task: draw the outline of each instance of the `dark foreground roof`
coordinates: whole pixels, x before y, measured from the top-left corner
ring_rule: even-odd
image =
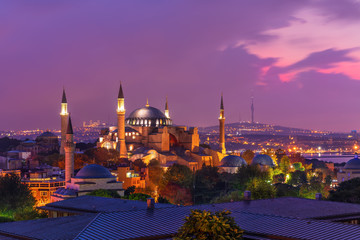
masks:
[[[3,233],[15,237],[19,235],[33,239],[145,239],[158,239],[171,238],[184,222],[184,218],[188,215],[192,209],[208,210],[213,212],[223,210],[230,210],[236,222],[245,232],[245,236],[250,239],[268,239],[272,238],[301,239],[360,239],[360,226],[333,222],[329,221],[356,215],[360,216],[360,205],[295,198],[283,198],[216,204],[211,204],[183,207],[163,204],[152,210],[146,209],[146,203],[137,201],[128,201],[118,207],[119,199],[114,199],[85,196],[50,204],[56,207],[83,209],[87,209],[94,204],[95,208],[104,209],[98,213],[59,218],[17,222],[0,224],[0,240]],[[112,211],[108,209],[118,209]],[[327,219],[326,221],[317,219]]]
[[[153,211],[137,211],[125,212],[103,213],[99,214],[75,239],[80,240],[101,239],[105,240],[120,239],[155,239],[168,238],[174,235],[184,222],[185,216],[189,215],[191,209],[198,209],[195,207],[181,207],[177,208],[169,208],[157,209]],[[272,238],[283,237],[290,239],[306,239],[317,240],[344,239],[360,239],[360,226],[313,220],[305,220],[293,218],[251,213],[234,210],[231,215],[235,218],[236,223],[245,231],[245,235],[249,238],[262,239],[267,239],[271,236]],[[218,208],[210,205],[205,205],[199,208],[214,211]]]
[[[131,200],[122,199],[114,198],[108,198],[92,196],[85,195],[79,197],[71,198],[61,201],[51,203],[39,208],[43,210],[57,210],[61,211],[61,210],[65,211],[70,210],[80,212],[96,213],[100,212],[104,212],[125,211],[134,210],[147,209],[147,203],[143,201]],[[154,208],[172,207],[176,207],[175,205],[167,204],[162,204],[156,203]]]
[[[57,218],[50,218],[16,222],[2,223],[0,225],[0,240],[3,235],[9,235],[16,239],[49,239],[47,240],[74,239],[96,216],[96,214],[85,214],[83,215],[73,216]]]

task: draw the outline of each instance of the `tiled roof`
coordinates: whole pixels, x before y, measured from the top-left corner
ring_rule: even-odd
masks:
[[[303,219],[316,218],[329,218],[337,216],[360,214],[360,204],[343,203],[339,202],[327,201],[323,201],[300,198],[290,197],[284,197],[280,198],[268,199],[261,200],[243,201],[232,203],[228,203],[216,204],[217,208],[222,209],[224,208],[232,211],[240,208],[243,211],[254,213],[264,214],[268,214],[287,217],[294,217]]]
[[[360,213],[360,205],[353,204],[295,198],[285,198],[258,200],[216,204],[209,204],[183,207],[163,204],[152,210],[148,210],[145,202],[126,200],[105,198],[89,196],[84,196],[50,204],[56,208],[91,209],[93,205],[99,213],[51,219],[44,219],[0,224],[0,234],[5,233],[36,239],[137,239],[145,238],[156,239],[160,236],[164,238],[171,238],[183,223],[185,216],[189,215],[191,209],[209,210],[213,212],[223,210],[230,210],[237,224],[244,230],[247,237],[253,239],[285,238],[290,239],[330,239],[360,239],[360,226],[320,220],[314,220],[314,218],[321,218],[353,216]]]
[[[112,198],[108,198],[92,196],[85,195],[79,197],[71,198],[61,201],[51,203],[41,208],[45,210],[50,206],[52,211],[57,208],[60,209],[64,209],[75,210],[85,212],[103,212],[124,211],[146,209],[147,207],[147,203],[143,201],[131,200]],[[156,203],[155,208],[171,207],[175,207],[175,205],[168,204],[164,204]]]
[[[120,239],[142,239],[146,237],[150,239],[155,239],[160,236],[169,237],[177,232],[183,223],[185,217],[189,214],[191,209],[198,209],[214,211],[218,210],[219,206],[205,205],[195,207],[190,207],[168,208],[140,211],[104,213],[99,214],[75,239],[82,240],[101,239],[105,240]],[[309,220],[269,215],[249,213],[237,210],[233,210],[231,216],[235,218],[236,223],[245,231],[247,236],[256,235],[257,237],[266,236],[286,237],[292,239],[307,239],[312,240],[321,239],[325,240],[336,239],[360,239],[360,226],[313,220]]]
[[[86,214],[84,215],[75,216],[56,218],[51,218],[41,219],[26,221],[3,223],[0,224],[0,240],[2,233],[16,235],[22,237],[26,237],[32,239],[57,240],[74,239],[96,216],[96,214]]]

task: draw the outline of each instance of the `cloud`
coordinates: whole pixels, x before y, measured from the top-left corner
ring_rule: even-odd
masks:
[[[293,80],[300,74],[304,72],[308,72],[310,70],[314,70],[320,72],[324,72],[329,69],[333,69],[337,67],[339,63],[348,62],[359,62],[355,57],[349,56],[350,53],[357,49],[345,49],[339,50],[331,48],[333,49],[328,49],[318,52],[313,52],[303,59],[297,62],[287,66],[281,67],[274,66],[267,71],[264,77],[265,82],[267,78],[272,79],[276,79],[284,82],[288,82]]]

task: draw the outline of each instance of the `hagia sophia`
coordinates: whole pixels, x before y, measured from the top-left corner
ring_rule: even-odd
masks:
[[[232,155],[227,155],[225,145],[225,118],[223,96],[221,95],[219,123],[219,149],[215,150],[201,147],[198,130],[196,127],[176,126],[171,118],[167,99],[166,98],[164,112],[156,108],[149,105],[148,100],[145,106],[134,110],[125,118],[125,98],[121,83],[117,100],[117,126],[102,129],[96,147],[117,150],[119,153],[119,160],[126,159],[132,162],[140,159],[146,164],[154,159],[159,161],[162,167],[166,169],[170,166],[175,163],[188,166],[193,172],[205,166],[217,166],[222,171],[231,173],[235,173],[239,167],[247,164],[243,157]],[[66,186],[57,190],[52,197],[52,201],[57,201],[72,197],[80,196],[96,189],[110,189],[118,191],[119,194],[123,194],[122,181],[118,181],[110,172],[107,168],[96,164],[86,165],[74,176],[74,159],[75,145],[73,139],[73,132],[70,115],[69,117],[66,95],[64,89],[61,104],[61,135],[60,154],[65,154],[65,182]],[[275,166],[270,156],[265,155],[259,155],[253,159],[254,164],[270,166]],[[125,171],[120,169],[119,173]],[[126,171],[130,171],[127,166]]]
[[[117,126],[104,129],[101,133],[97,146],[109,149],[115,149],[120,152],[119,158],[127,158],[132,161],[140,159],[147,163],[152,159],[156,159],[165,167],[175,163],[186,165],[193,170],[199,169],[203,164],[208,165],[216,165],[222,157],[222,153],[225,153],[225,138],[222,139],[223,150],[219,153],[215,151],[206,151],[199,146],[200,142],[197,127],[189,128],[182,126],[174,126],[171,118],[167,100],[166,100],[164,112],[154,107],[150,106],[148,102],[145,106],[134,110],[125,119],[125,100],[122,86],[120,86],[118,97],[117,117]],[[224,121],[224,116],[220,119]]]

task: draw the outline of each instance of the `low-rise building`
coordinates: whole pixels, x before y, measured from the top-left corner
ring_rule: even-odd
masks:
[[[337,176],[338,184],[340,184],[342,182],[347,181],[354,178],[360,177],[360,159],[358,158],[358,154],[356,153],[353,159],[349,160],[342,169],[339,169]]]
[[[124,194],[123,186],[122,182],[117,181],[115,176],[112,175],[108,169],[102,166],[95,164],[91,164],[82,168],[76,175],[76,176],[71,178],[70,182],[66,182],[66,187],[60,188],[52,195],[51,200],[52,202],[59,201],[70,198],[85,195],[95,190],[103,189],[106,190],[114,190],[118,192],[122,197]]]

